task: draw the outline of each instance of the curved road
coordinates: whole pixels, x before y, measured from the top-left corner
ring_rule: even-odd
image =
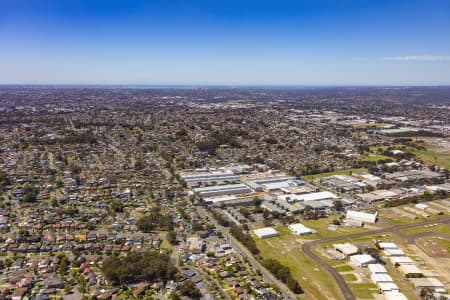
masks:
[[[330,273],[334,279],[346,300],[356,300],[351,290],[341,275],[334,268],[329,265],[311,250],[312,247],[323,243],[338,241],[340,240],[357,238],[370,235],[385,233],[390,232],[398,232],[402,229],[412,228],[430,224],[439,223],[450,223],[450,217],[445,217],[443,218],[426,221],[419,223],[415,223],[403,225],[397,225],[387,228],[365,232],[358,233],[317,240],[303,244],[301,250],[317,264],[322,267]]]

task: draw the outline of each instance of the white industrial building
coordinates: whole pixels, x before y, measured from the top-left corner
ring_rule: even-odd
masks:
[[[235,174],[242,174],[249,173],[252,169],[252,167],[248,165],[244,164],[245,165],[234,165],[229,168],[229,170]]]
[[[224,195],[222,196],[204,197],[203,199],[207,204],[216,205],[236,205],[248,203],[254,201],[253,197],[238,197],[231,195]]]
[[[379,264],[370,264],[369,263],[368,268],[372,274],[387,274],[387,271],[383,265]]]
[[[369,173],[366,174],[356,174],[353,176],[358,177],[359,177],[365,180],[374,182],[379,181],[380,181],[383,179],[379,177]]]
[[[334,244],[333,246],[335,250],[339,252],[344,254],[346,256],[357,254],[359,249],[354,245],[350,243],[346,242],[348,243]]]
[[[264,239],[278,236],[278,233],[274,228],[270,227],[264,227],[266,228],[261,228],[253,230],[253,233],[261,239]]]
[[[375,223],[377,218],[377,212],[373,213],[360,212],[360,211],[347,210],[346,217],[346,219],[350,220],[359,221],[365,223]]]
[[[389,242],[382,242],[378,243],[378,245],[379,248],[384,250],[389,249],[399,249],[397,245],[395,243]]]
[[[269,190],[276,190],[281,188],[285,186],[287,187],[294,186],[300,186],[304,184],[304,181],[300,180],[293,176],[274,176],[272,175],[267,177],[261,178],[250,179],[244,180],[244,183],[254,190],[258,192],[263,191],[263,185],[265,185],[265,188]],[[272,185],[266,186],[273,183],[281,183],[278,185]],[[286,186],[286,181],[291,183]]]
[[[225,171],[214,171],[210,172],[208,171],[180,172],[180,178],[185,181],[188,186],[195,186],[203,183],[220,182],[225,182],[229,183],[234,182],[239,182],[240,180],[239,176],[236,176],[232,171],[229,170]]]
[[[251,189],[246,186],[242,184],[231,184],[229,185],[222,185],[206,187],[196,188],[195,187],[194,192],[199,194],[202,198],[207,197],[220,196],[225,195],[242,194],[251,193],[252,191]]]
[[[312,232],[313,231],[309,228],[300,223],[297,223],[289,225],[289,230],[291,230],[294,234],[298,235],[302,235],[311,234]]]
[[[419,209],[420,209],[425,211],[429,206],[425,204],[419,203],[414,206]]]
[[[338,196],[331,192],[327,191],[323,191],[321,192],[317,192],[302,194],[291,194],[278,196],[278,199],[281,199],[286,200],[290,202],[306,202],[313,201],[330,200],[334,200],[339,198]]]
[[[398,286],[393,282],[379,282],[381,283],[377,283],[378,287],[379,287],[380,291],[384,293],[394,291],[399,292],[400,290]]]
[[[414,264],[414,262],[411,258],[404,256],[391,256],[393,257],[388,257],[388,258],[391,262],[394,265],[399,264],[397,265],[404,264]]]
[[[404,250],[396,248],[398,249],[387,249],[383,251],[384,255],[389,256],[405,256]]]
[[[371,273],[371,280],[375,283],[376,283],[380,291],[385,294],[385,293],[396,292],[400,292],[400,290],[391,277],[387,273],[385,267],[380,264],[369,264],[368,267]]]
[[[371,277],[372,281],[377,284],[382,283],[393,283],[393,279],[387,274],[372,274]]]
[[[264,191],[268,192],[272,192],[280,190],[284,188],[295,187],[299,185],[293,180],[285,180],[287,181],[275,182],[261,184],[262,187]]]
[[[386,299],[387,300],[408,300],[408,298],[402,293],[398,291],[392,290],[394,291],[385,292],[384,295]]]
[[[423,276],[423,272],[415,265],[411,264],[402,264],[399,266],[399,270],[406,276],[404,277],[421,277]]]
[[[439,289],[444,288],[444,284],[439,280],[435,278],[431,277],[427,278],[410,278],[410,280],[416,288],[430,288]]]
[[[373,203],[381,201],[390,200],[398,197],[398,194],[392,191],[388,190],[376,190],[372,192],[357,194],[355,197],[361,201],[368,203]]]
[[[370,264],[372,264],[376,262],[375,258],[367,254],[357,254],[359,255],[354,255],[350,256],[350,262],[359,267],[364,267]]]

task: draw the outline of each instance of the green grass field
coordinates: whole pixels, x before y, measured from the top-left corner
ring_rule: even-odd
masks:
[[[385,242],[394,242],[400,245],[404,245],[404,238],[401,237],[393,233],[383,233],[385,234],[380,234],[366,235],[361,237],[350,239],[344,239],[328,243],[325,243],[320,246],[325,247],[330,247],[333,245],[331,244],[336,244],[348,242],[353,243],[364,243],[372,246],[375,247],[375,240],[379,240]]]
[[[323,237],[332,237],[345,235],[349,234],[354,233],[369,231],[369,229],[362,228],[356,227],[345,227],[341,226],[335,231],[328,230],[328,224],[332,223],[332,222],[336,217],[331,215],[330,217],[318,219],[319,220],[303,220],[301,221],[305,226],[310,228],[316,230],[319,235]]]
[[[348,265],[341,265],[343,266],[339,266],[335,268],[338,272],[347,272],[355,270],[353,269],[354,268]]]
[[[393,145],[384,146],[380,146],[370,147],[370,151],[375,152],[379,151],[377,150],[381,150],[383,151],[388,149],[389,148],[400,148],[405,146],[401,144],[391,144]]]
[[[405,213],[406,213],[417,216],[417,219],[412,219],[406,216],[400,214],[392,210],[392,208],[382,208],[378,210],[379,214],[378,215],[378,219],[382,220],[386,220],[394,225],[403,225],[413,223],[417,223],[427,220],[429,220],[422,217],[411,212],[405,211]],[[403,206],[398,206],[397,208],[403,211],[402,207],[408,206],[412,206],[410,205],[407,205]]]
[[[394,225],[403,225],[407,224],[414,223],[422,222],[424,220],[420,218],[414,220],[407,217],[401,216],[392,216],[382,215],[378,217],[378,219],[387,221]]]
[[[427,237],[419,238],[415,241],[418,246],[425,252],[429,255],[431,256],[435,254],[437,254],[432,252],[434,250],[439,249],[439,251],[446,251],[440,253],[439,256],[444,257],[448,257],[450,254],[450,240],[446,238],[434,236],[431,237],[429,236]]]
[[[375,284],[369,283],[350,283],[348,284],[357,299],[374,299],[373,294],[373,293],[377,293],[378,288]]]
[[[411,228],[399,230],[403,233],[409,235],[426,232],[440,233],[448,235],[450,235],[450,228],[448,225],[444,224],[439,224],[435,226],[430,226],[428,225]]]
[[[279,237],[272,238],[263,240],[255,238],[256,244],[260,250],[262,258],[270,258],[275,259],[290,269],[294,278],[298,281],[305,292],[300,299],[343,299],[336,284],[327,271],[319,267],[304,254],[301,250],[301,244],[296,240],[302,238],[291,234],[287,231],[278,229]]]
[[[390,147],[394,148],[398,148],[405,147],[405,150],[415,154],[417,158],[421,159],[425,162],[431,164],[435,164],[441,167],[450,168],[450,151],[442,151],[438,145],[430,144],[431,143],[427,143],[423,144],[427,150],[419,150],[415,148],[399,144],[396,144],[389,146],[370,147],[371,152],[375,153],[379,150],[385,150]]]
[[[342,277],[343,277],[345,281],[350,282],[352,282],[357,280],[357,277],[353,274],[343,274]]]
[[[278,232],[280,237],[283,239],[287,239],[291,238],[295,240],[295,239],[308,240],[312,240],[317,239],[320,237],[315,233],[306,235],[298,236],[293,234],[288,228],[283,226],[275,227],[275,228]]]
[[[413,153],[419,158],[423,160],[424,162],[438,165],[438,166],[450,169],[450,152],[446,152],[440,151],[436,145],[429,144],[425,144],[426,149],[428,150],[418,150],[413,148],[407,149],[409,150]]]
[[[363,161],[372,161],[376,162],[377,161],[390,159],[393,160],[393,158],[388,156],[382,155],[380,154],[368,153],[366,157],[360,160]]]

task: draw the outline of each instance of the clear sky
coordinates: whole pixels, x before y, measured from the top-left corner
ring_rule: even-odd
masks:
[[[192,84],[209,85],[213,84],[250,85],[268,84],[283,85],[427,85],[450,84],[450,0],[329,0],[271,0],[160,0],[119,0],[0,0],[0,83],[53,84]]]

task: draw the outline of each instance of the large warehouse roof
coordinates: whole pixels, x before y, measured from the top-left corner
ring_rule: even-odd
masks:
[[[377,245],[382,249],[398,249],[398,247],[395,243],[389,242],[382,242]]]
[[[229,185],[219,185],[206,187],[196,188],[194,190],[195,192],[199,192],[199,193],[203,192],[219,190],[230,190],[234,189],[247,188],[245,185],[241,184],[231,184]]]
[[[376,283],[387,282],[393,282],[393,280],[389,275],[385,274],[372,274],[371,277],[372,281]]]
[[[379,264],[369,264],[368,267],[371,272],[371,273],[378,274],[386,274],[387,272],[387,271],[383,265]]]
[[[375,263],[375,259],[371,256],[367,254],[362,254],[358,255],[354,255],[350,256],[350,261],[356,265],[360,267],[367,265],[371,263]]]
[[[346,218],[349,219],[357,220],[365,222],[374,223],[376,222],[377,215],[376,211],[374,214],[357,211],[347,210]]]
[[[311,201],[317,201],[331,199],[338,199],[339,197],[333,193],[328,191],[324,191],[322,192],[318,192],[303,194],[291,194],[279,196],[279,199],[282,199],[290,201],[302,201],[306,202]]]
[[[336,250],[348,256],[351,255],[358,253],[358,247],[352,244],[347,242],[348,243],[334,244],[333,246]]]
[[[385,292],[384,295],[386,299],[387,300],[408,300],[408,299],[403,293],[396,291],[391,291],[389,292]]]
[[[258,237],[262,239],[264,238],[268,238],[276,236],[278,236],[278,233],[274,228],[270,227],[264,227],[266,228],[261,228],[253,230],[254,234],[258,236]]]
[[[300,223],[297,223],[289,225],[289,229],[295,234],[298,235],[311,234],[312,232],[313,231],[309,228]]]
[[[402,264],[413,264],[414,262],[411,258],[404,256],[391,256],[393,257],[389,257],[389,258],[393,264],[397,264],[395,263]]]

